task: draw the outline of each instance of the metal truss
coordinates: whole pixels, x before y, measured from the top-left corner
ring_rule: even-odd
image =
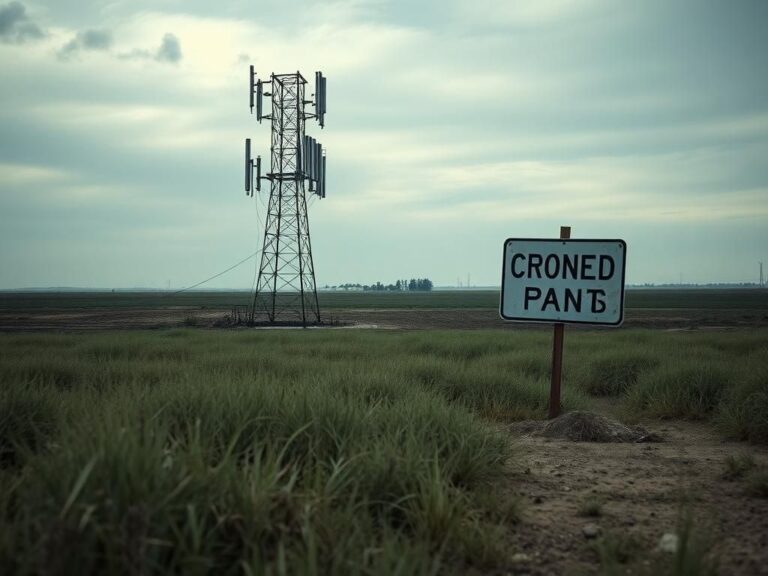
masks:
[[[310,238],[305,190],[305,175],[300,168],[306,116],[304,112],[306,80],[298,73],[271,75],[271,172],[265,176],[270,182],[270,193],[258,279],[249,318],[252,324],[264,322],[294,324],[320,323],[320,316]]]

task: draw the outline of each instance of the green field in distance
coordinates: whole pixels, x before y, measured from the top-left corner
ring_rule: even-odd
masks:
[[[252,300],[248,291],[193,291],[178,293],[117,291],[113,292],[42,292],[0,292],[0,310],[19,310],[85,308],[163,308],[184,307],[225,309],[235,305],[246,305]],[[321,308],[330,308],[407,309],[464,308],[497,308],[499,303],[499,290],[463,290],[439,291],[429,292],[318,292]],[[626,292],[625,308],[648,309],[735,309],[768,310],[768,290],[754,289],[631,289]]]

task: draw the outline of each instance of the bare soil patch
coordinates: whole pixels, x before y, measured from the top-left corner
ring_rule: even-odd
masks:
[[[693,514],[696,528],[712,538],[714,554],[720,557],[720,574],[749,575],[768,574],[768,499],[750,496],[743,481],[724,479],[725,461],[728,456],[749,451],[760,466],[768,465],[768,450],[722,440],[709,426],[682,422],[651,422],[647,427],[664,435],[664,443],[576,442],[511,431],[520,458],[509,480],[509,489],[527,504],[523,520],[515,529],[512,543],[525,557],[511,568],[511,573],[540,575],[549,574],[597,574],[601,568],[591,539],[585,536],[584,527],[595,523],[601,535],[611,534],[634,539],[639,545],[638,554],[627,563],[627,573],[637,573],[654,553],[663,534],[675,532],[682,508],[687,502]],[[588,498],[602,503],[599,517],[586,517],[579,513]]]
[[[150,329],[181,327],[211,328],[222,324],[230,309],[204,309],[188,307],[129,309],[107,308],[26,310],[0,311],[0,331],[73,331],[96,330]],[[502,322],[496,309],[323,309],[322,316],[324,321],[336,326],[361,326],[383,329],[417,330],[432,329],[486,329],[515,330],[537,328],[542,326]],[[768,314],[759,310],[682,310],[678,309],[660,310],[631,309],[626,312],[624,328],[651,328],[673,330],[691,330],[698,329],[719,330],[768,327]]]

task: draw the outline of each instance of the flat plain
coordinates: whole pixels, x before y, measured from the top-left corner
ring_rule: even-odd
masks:
[[[249,292],[174,292],[0,292],[0,331],[142,329],[181,327],[185,326],[212,327],[221,326],[234,308],[247,306],[251,298]],[[392,293],[382,292],[318,292],[323,321],[333,325],[404,329],[473,329],[516,330],[527,326],[502,322],[498,315],[499,292],[491,290],[448,291]],[[768,291],[756,289],[638,289],[627,291],[624,328],[706,329],[768,327]]]
[[[329,329],[267,330],[217,327],[234,303],[228,294],[156,295],[1,295],[0,309],[0,574],[768,574],[768,299],[763,291],[698,291],[627,294],[627,327],[607,330],[566,329],[563,410],[593,412],[651,433],[638,442],[585,442],[531,432],[546,416],[551,340],[549,327],[504,324],[497,316],[495,294],[467,293],[466,306],[454,305],[463,293],[410,295],[321,294],[334,327]]]

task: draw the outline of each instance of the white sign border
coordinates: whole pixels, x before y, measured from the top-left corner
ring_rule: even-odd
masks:
[[[586,325],[599,326],[618,327],[622,325],[624,321],[625,295],[626,291],[625,287],[627,252],[627,243],[623,239],[585,238],[570,239],[560,238],[508,238],[503,242],[502,261],[502,274],[499,311],[499,315],[504,320],[510,322],[553,325],[554,324]],[[506,250],[509,242],[538,242],[561,243],[606,242],[621,242],[624,247],[624,256],[621,271],[621,313],[617,322],[601,322],[569,320],[536,319],[517,317],[510,317],[503,315],[504,303],[506,268]]]

